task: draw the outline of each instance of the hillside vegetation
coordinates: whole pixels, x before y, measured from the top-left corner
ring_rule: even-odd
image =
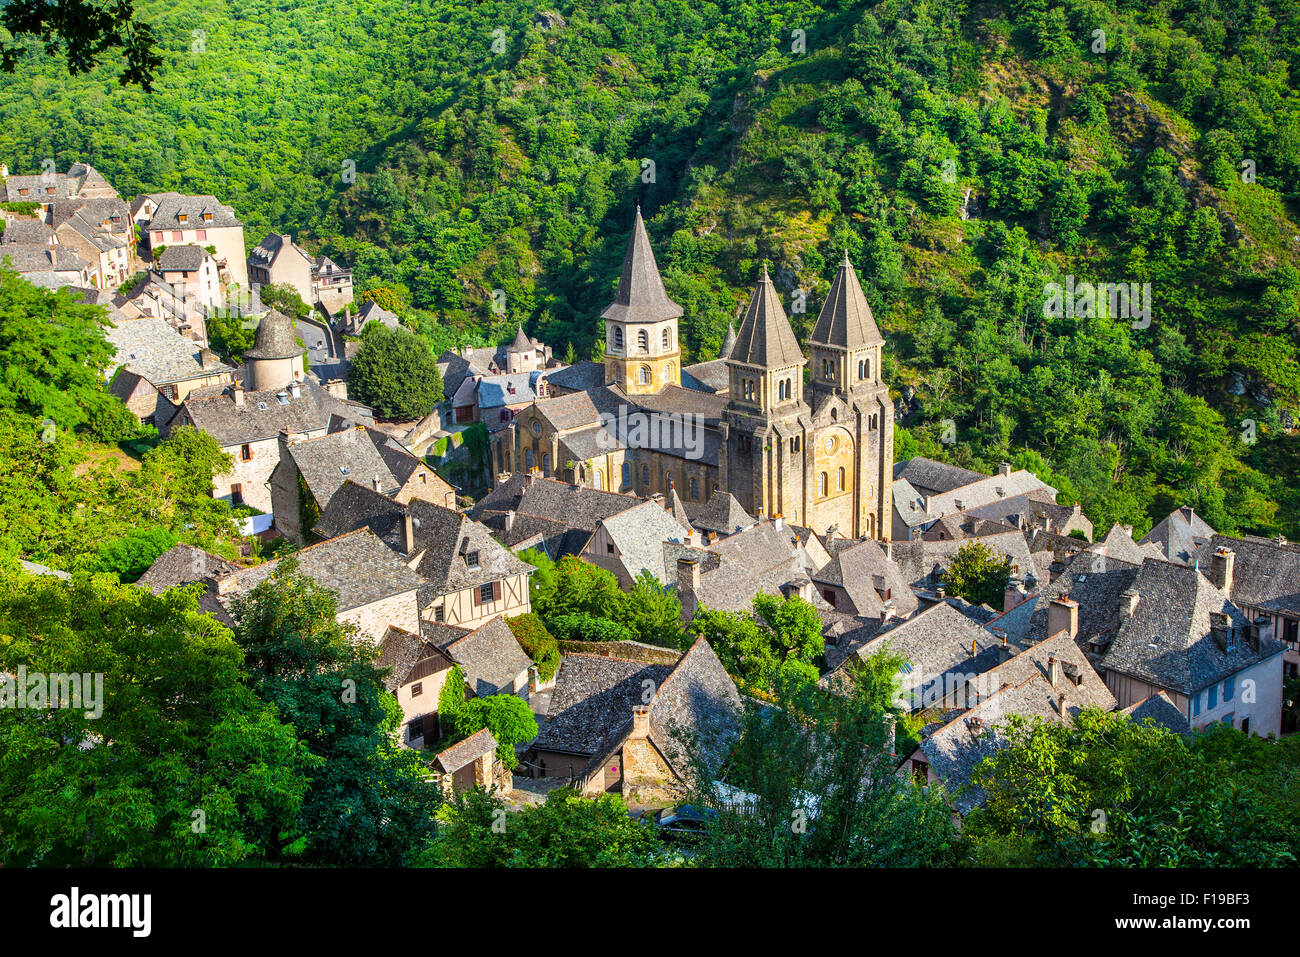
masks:
[[[502,338],[519,322],[557,348],[589,355],[618,271],[635,202],[643,204],[670,294],[686,308],[682,337],[693,358],[710,358],[766,259],[804,336],[843,249],[849,249],[891,348],[885,372],[908,411],[898,455],[920,452],[986,470],[1005,459],[1033,468],[1086,509],[1099,528],[1125,521],[1140,535],[1173,506],[1190,503],[1220,530],[1300,536],[1300,437],[1283,426],[1299,409],[1300,106],[1293,78],[1300,56],[1300,2],[1010,2],[593,2],[541,8],[531,3],[369,0],[183,2],[142,6],[164,49],[153,94],[118,86],[116,63],[76,79],[35,50],[14,76],[0,78],[0,155],[15,173],[89,160],[126,195],[153,188],[215,193],[239,211],[252,243],[274,228],[354,265],[367,293],[398,309],[434,346]],[[1045,283],[1150,283],[1150,315],[1045,314]]]

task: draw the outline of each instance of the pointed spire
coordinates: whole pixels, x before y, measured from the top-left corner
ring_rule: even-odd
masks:
[[[734,350],[737,338],[736,330],[733,322],[729,322],[727,333],[718,358],[725,359],[729,358]]]
[[[602,314],[602,318],[628,322],[650,322],[679,317],[683,314],[682,308],[668,297],[663,284],[638,205],[635,216],[631,239],[625,256],[617,296]]]
[[[522,329],[521,323],[518,328],[517,334],[513,341],[509,351],[514,352],[530,352],[535,348]]]
[[[843,261],[833,281],[809,341],[849,349],[855,349],[884,342],[869,305],[866,300],[856,273],[849,260],[846,248]]]
[[[804,363],[804,358],[782,306],[777,292],[764,265],[763,275],[752,296],[737,333],[735,346],[729,357],[732,361],[767,368],[776,368]]]

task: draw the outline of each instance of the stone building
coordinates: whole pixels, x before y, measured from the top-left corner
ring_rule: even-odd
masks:
[[[721,358],[682,369],[678,324],[684,310],[667,295],[638,209],[614,302],[601,314],[605,321],[604,385],[536,402],[520,411],[510,426],[493,437],[494,464],[499,475],[535,471],[598,488],[632,491],[641,496],[676,492],[686,507],[707,502],[717,489],[732,494],[742,509],[759,519],[780,517],[821,534],[833,527],[843,536],[888,538],[892,508],[893,416],[887,386],[879,379],[883,341],[847,256],[838,271],[808,344],[813,364],[807,389],[805,359],[766,270]]]

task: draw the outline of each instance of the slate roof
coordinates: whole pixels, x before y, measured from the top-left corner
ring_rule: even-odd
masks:
[[[1054,658],[1058,667],[1056,692],[1065,694],[1068,710],[1075,712],[1082,708],[1091,707],[1110,712],[1116,705],[1116,699],[1078,644],[1065,633],[1061,632],[1030,646],[1009,659],[980,674],[974,683],[982,696],[989,696],[1004,688],[1017,686],[1038,675],[1051,682],[1050,663]]]
[[[926,495],[940,494],[988,478],[984,474],[922,457],[915,458],[895,463],[894,470],[894,480],[904,479],[920,493]]]
[[[236,566],[227,560],[191,545],[179,543],[160,555],[143,575],[138,579],[137,584],[148,588],[155,594],[160,594],[172,587],[197,582],[209,577],[221,577],[235,570]]]
[[[337,593],[339,612],[364,606],[379,600],[419,589],[425,582],[368,529],[362,529],[293,552],[290,557],[298,561],[298,572]],[[269,576],[284,558],[235,572],[235,593],[246,594]]]
[[[689,776],[690,754],[694,742],[707,749],[722,745],[733,725],[742,703],[738,689],[707,641],[701,637],[697,639],[658,688],[650,704],[650,737],[678,777],[684,780]]]
[[[547,373],[541,370],[483,377],[477,381],[477,402],[480,408],[497,408],[531,402],[537,398],[536,389],[539,381],[547,377]]]
[[[1140,545],[1133,541],[1132,526],[1115,523],[1104,538],[1088,546],[1085,550],[1102,554],[1135,564],[1141,564],[1147,557],[1164,558],[1161,549],[1155,544]]]
[[[809,340],[852,350],[884,342],[862,290],[856,272],[850,262],[847,251],[832,283]]]
[[[924,740],[920,746],[932,770],[945,782],[951,802],[958,812],[965,815],[984,801],[982,789],[969,784],[972,772],[981,760],[994,754],[1007,743],[1001,726],[1007,715],[1037,716],[1058,723],[1064,720],[1057,710],[1058,692],[1042,676],[1033,676],[1018,686],[1006,688],[945,724]]]
[[[948,567],[956,553],[970,540],[950,539],[940,541],[918,540],[892,542],[889,557],[898,567],[904,580],[916,587],[927,585],[932,576],[940,576]],[[998,557],[1010,556],[1014,568],[1019,568],[1014,574],[1024,575],[1035,568],[1024,534],[1017,529],[981,537],[977,541],[993,550]]]
[[[1006,658],[999,641],[959,611],[941,601],[910,619],[878,632],[837,668],[822,679],[822,685],[838,691],[847,686],[848,668],[852,666],[852,659],[864,660],[885,650],[903,657],[907,663],[898,675],[903,694],[934,695],[935,701],[913,701],[915,709],[939,702],[959,682],[964,687],[966,677],[990,670]],[[945,683],[945,675],[954,675]]]
[[[636,212],[631,235],[624,261],[618,289],[614,301],[601,313],[604,319],[627,322],[654,322],[683,315],[682,307],[667,297],[638,205]]]
[[[669,575],[664,566],[662,543],[666,541],[685,542],[690,532],[657,502],[645,502],[619,512],[602,520],[601,524],[617,549],[617,556],[629,575],[634,579],[644,570],[649,572],[662,583],[669,581]]]
[[[1139,569],[1137,564],[1091,552],[1081,552],[1068,563],[1062,573],[1053,581],[1042,580],[1037,595],[1029,598],[993,622],[990,627],[1006,630],[1013,641],[1030,645],[1048,637],[1049,608],[1053,598],[1068,597],[1078,604],[1078,630],[1076,641],[1083,646],[1095,641],[1103,647],[1113,638],[1120,623],[1120,611],[1124,592],[1132,587]]]
[[[746,512],[735,497],[728,492],[720,490],[713,493],[706,503],[686,503],[685,507],[692,526],[698,530],[715,532],[724,535],[730,535],[740,530],[756,524],[756,520]]]
[[[962,512],[1022,495],[1032,491],[1043,490],[1054,498],[1056,490],[1046,485],[1028,470],[1016,470],[1009,474],[989,476],[944,492],[930,494],[927,504],[931,512],[940,515],[956,512]]]
[[[547,372],[547,381],[552,388],[570,392],[585,392],[605,385],[605,372],[604,365],[590,360],[581,360],[569,366]]]
[[[168,246],[158,260],[155,267],[162,272],[199,270],[210,254],[203,248],[196,245],[185,244]]]
[[[730,372],[725,358],[720,358],[683,366],[683,373],[692,377],[702,386],[712,393],[724,393],[729,391],[730,383]]]
[[[359,426],[296,442],[289,445],[288,452],[316,502],[321,505],[328,504],[336,491],[348,480],[373,486],[375,480],[379,481],[379,491],[392,495],[400,489],[401,483],[392,473],[368,429]]]
[[[1172,512],[1141,539],[1139,545],[1155,544],[1167,560],[1191,564],[1198,549],[1204,546],[1217,532],[1189,506],[1182,506]]]
[[[1139,595],[1137,606],[1129,620],[1123,624],[1101,660],[1104,668],[1141,679],[1157,687],[1190,695],[1284,650],[1281,642],[1270,638],[1254,649],[1244,634],[1250,621],[1235,605],[1198,570],[1157,559],[1144,560],[1132,587]],[[1221,649],[1211,633],[1211,614],[1226,614],[1236,635],[1227,652]]]
[[[115,361],[155,385],[175,382],[225,372],[234,373],[234,368],[213,361],[206,369],[202,366],[200,344],[181,335],[165,320],[159,317],[143,316],[135,319],[121,318],[105,329],[105,337],[116,349]]]
[[[184,195],[176,193],[152,194],[158,205],[148,225],[149,230],[235,227],[244,225],[236,218],[232,208],[223,205],[212,195]],[[202,219],[204,211],[212,214],[211,221],[206,222]],[[181,213],[188,213],[188,221],[183,223],[178,219]]]
[[[422,636],[390,625],[379,646],[378,668],[388,670],[383,679],[386,688],[393,692],[411,681],[411,675],[416,665],[432,657],[447,659],[433,642]]]
[[[858,541],[836,539],[827,544],[832,560],[813,574],[812,580],[842,588],[848,595],[858,616],[881,617],[885,600],[880,594],[888,591],[896,615],[906,618],[916,611],[919,602],[898,567],[886,557],[879,543],[871,538]]]
[[[332,413],[354,422],[373,424],[373,419],[356,406],[333,397],[309,377],[301,382],[300,396],[295,399],[286,390],[284,404],[279,399],[281,390],[265,390],[245,393],[243,406],[236,406],[230,389],[217,394],[189,396],[182,405],[198,428],[211,434],[223,448],[278,436],[279,432],[299,433],[326,429]]]
[[[297,336],[292,318],[272,308],[259,323],[256,331],[254,348],[247,350],[244,354],[244,359],[271,359],[302,356],[306,350],[297,343]]]
[[[530,667],[532,660],[523,651],[503,616],[497,616],[467,634],[439,646],[440,650],[451,658],[462,668],[467,683],[477,696],[481,697],[509,691],[516,679]]]
[[[729,357],[730,362],[771,369],[805,364],[805,359],[782,306],[776,290],[764,266],[763,274],[757,285],[741,320],[734,349]]]
[[[1179,734],[1190,732],[1190,725],[1188,720],[1163,690],[1125,708],[1120,712],[1136,723],[1150,719],[1157,725]]]
[[[565,654],[562,658],[551,697],[549,713],[533,746],[538,749],[588,756],[593,755],[609,735],[629,721],[633,707],[645,703],[645,691],[655,692],[672,670],[669,666],[625,659],[581,654]]]
[[[62,245],[49,246],[42,243],[28,244],[15,243],[0,246],[0,260],[9,259],[14,270],[20,273],[81,271],[89,267],[90,263],[78,256],[70,247]]]
[[[514,474],[479,501],[470,511],[471,517],[496,527],[504,513],[509,511],[561,521],[568,527],[585,531],[589,535],[594,532],[601,521],[641,504],[643,500],[635,496],[566,483],[552,478]]]
[[[9,245],[17,244],[26,245],[49,245],[54,237],[54,229],[43,221],[32,219],[13,219],[5,222],[3,233],[0,233],[0,244]]]
[[[405,508],[383,493],[375,491],[370,487],[348,477],[329,498],[313,528],[315,533],[326,538],[331,538],[366,527],[395,551],[402,551]]]
[[[1278,612],[1300,617],[1300,544],[1249,536],[1238,538],[1215,533],[1197,556],[1200,569],[1210,568],[1208,553],[1221,547],[1234,551],[1234,567],[1231,591],[1231,597],[1238,606],[1274,613]]]
[[[251,250],[248,256],[249,263],[255,261],[262,265],[272,266],[283,252],[290,249],[297,251],[303,259],[312,262],[312,257],[305,249],[293,242],[290,235],[285,235],[270,233],[256,246]]]
[[[921,494],[906,478],[894,477],[891,486],[891,491],[895,516],[909,529],[924,525],[937,517],[926,508],[925,499]]]
[[[432,763],[435,770],[448,774],[454,773],[497,749],[498,743],[489,729],[484,728],[465,739],[444,749],[435,756]]]

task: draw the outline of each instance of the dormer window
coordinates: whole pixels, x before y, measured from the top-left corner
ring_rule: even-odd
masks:
[[[181,212],[177,214],[177,219],[179,223],[184,224],[188,222],[188,213]]]
[[[202,215],[204,223],[211,222],[213,217],[211,212],[205,211]]]
[[[480,567],[480,554],[477,550],[466,552],[465,559],[467,567],[471,570],[478,570]]]

